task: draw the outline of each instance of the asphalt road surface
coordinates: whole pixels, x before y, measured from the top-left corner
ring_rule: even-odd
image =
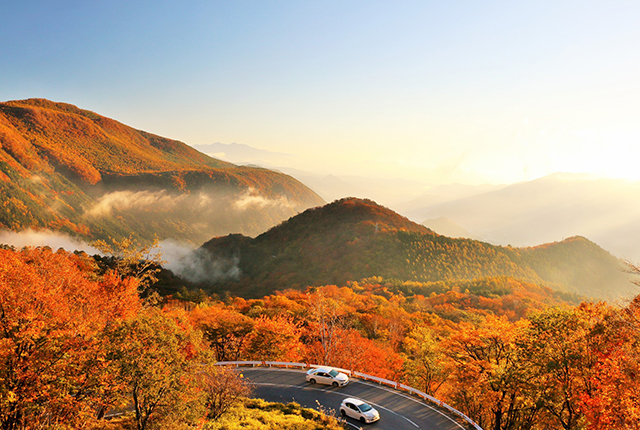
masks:
[[[412,430],[468,430],[467,426],[436,407],[406,393],[367,381],[351,379],[347,386],[338,388],[306,382],[304,370],[255,367],[238,369],[254,386],[254,397],[274,402],[286,403],[294,401],[304,406],[318,410],[322,407],[325,412],[339,417],[339,407],[344,398],[355,397],[365,401],[375,407],[380,414],[380,420],[371,424],[364,424],[347,417],[348,427],[354,429],[364,428],[369,429]]]

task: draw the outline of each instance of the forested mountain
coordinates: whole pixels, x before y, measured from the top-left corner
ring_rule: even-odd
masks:
[[[41,99],[30,99],[0,103],[0,187],[3,197],[0,207],[0,228],[18,231],[30,228],[68,232],[89,239],[127,236],[133,232],[141,238],[149,240],[155,236],[201,243],[212,236],[236,232],[252,235],[259,234],[281,221],[309,207],[321,204],[323,200],[300,182],[284,174],[264,169],[238,166],[209,157],[180,142],[137,130],[113,120],[75,106]]]
[[[214,238],[202,246],[216,262],[224,261],[227,266],[225,270],[229,277],[210,276],[220,280],[217,286],[252,296],[282,289],[331,284],[343,285],[347,282],[374,276],[390,279],[422,282],[473,279],[498,276],[505,276],[539,284],[548,285],[555,289],[585,296],[613,300],[631,298],[635,288],[621,261],[585,238],[576,237],[560,242],[532,248],[503,247],[468,239],[455,239],[439,235],[370,200],[348,198],[305,211],[253,239],[240,235]]]
[[[33,430],[42,428],[103,430],[203,428],[209,430],[253,427],[267,418],[274,429],[338,429],[335,419],[291,405],[275,405],[247,399],[251,388],[239,374],[214,364],[218,361],[238,360],[316,363],[344,368],[404,383],[434,396],[462,411],[485,429],[516,430],[526,429],[609,430],[635,429],[640,416],[638,339],[640,335],[640,296],[624,306],[585,302],[545,287],[505,277],[427,282],[404,281],[369,278],[340,287],[331,285],[284,291],[248,300],[231,294],[222,299],[202,295],[195,300],[178,296],[147,300],[138,296],[145,281],[139,271],[108,268],[86,254],[39,248],[14,249],[0,246],[0,303],[5,330],[0,331],[0,428]],[[105,412],[127,405],[124,415],[109,421]]]

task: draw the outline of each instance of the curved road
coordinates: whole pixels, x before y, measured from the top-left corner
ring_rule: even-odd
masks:
[[[294,401],[306,407],[317,409],[321,407],[329,414],[339,415],[339,406],[345,397],[354,397],[362,399],[374,406],[380,413],[380,420],[372,424],[365,425],[348,417],[347,422],[352,429],[358,429],[364,426],[371,429],[410,430],[468,430],[468,427],[433,406],[407,394],[381,385],[352,378],[348,385],[340,388],[308,383],[305,378],[305,371],[301,370],[254,367],[237,369],[254,385],[254,396],[269,401],[286,403]]]

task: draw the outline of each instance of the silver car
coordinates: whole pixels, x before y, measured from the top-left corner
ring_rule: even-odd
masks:
[[[349,377],[345,374],[338,371],[334,369],[326,367],[319,367],[317,368],[313,368],[307,371],[306,378],[307,381],[313,384],[317,383],[321,384],[332,385],[335,387],[347,385],[349,381]]]
[[[358,420],[364,423],[371,423],[380,419],[380,416],[377,410],[365,402],[354,398],[347,398],[342,401],[340,408],[340,412],[343,418],[347,416]]]

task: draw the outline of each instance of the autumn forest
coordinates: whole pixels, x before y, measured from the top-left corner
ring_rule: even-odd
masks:
[[[96,254],[59,247],[0,245],[0,430],[291,429],[342,429],[334,416],[296,404],[269,403],[252,397],[252,388],[240,372],[215,364],[222,361],[281,361],[328,365],[404,383],[439,399],[467,415],[485,430],[585,430],[640,429],[640,301],[637,266],[626,264],[585,237],[573,236],[554,243],[520,248],[440,235],[368,199],[344,198],[325,205],[321,197],[293,177],[263,168],[233,165],[201,154],[183,143],[147,133],[71,105],[38,99],[0,103],[0,232],[45,231],[90,243]],[[192,250],[170,268],[152,246],[170,240],[187,242]]]
[[[441,283],[402,282],[371,278],[341,286],[329,285],[301,290],[285,290],[255,300],[229,296],[221,299],[186,290],[172,298],[149,294],[154,272],[127,261],[105,266],[86,254],[43,248],[18,250],[7,248],[0,250],[0,321],[2,332],[0,422],[3,429],[68,428],[100,428],[101,419],[111,411],[133,405],[136,428],[180,428],[195,423],[211,429],[226,410],[220,407],[222,368],[214,368],[213,362],[229,360],[266,360],[323,363],[407,383],[445,401],[469,415],[484,429],[636,429],[640,411],[637,378],[639,373],[640,303],[636,300],[621,308],[601,302],[568,303],[550,289],[504,277]],[[225,375],[236,396],[241,397],[246,387],[233,375]]]

